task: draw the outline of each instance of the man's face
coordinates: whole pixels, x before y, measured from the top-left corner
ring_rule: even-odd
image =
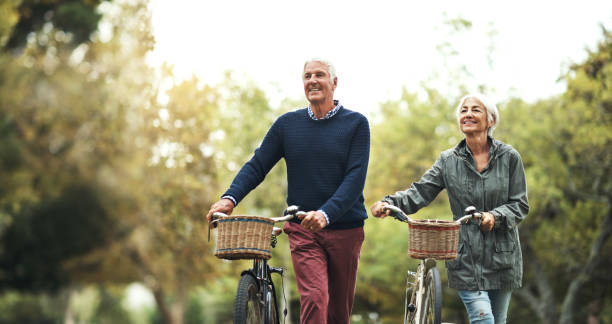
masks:
[[[327,65],[321,62],[310,62],[305,66],[303,74],[303,79],[305,95],[308,101],[312,104],[322,104],[328,102],[333,103],[333,94],[337,84],[337,78],[331,80]]]

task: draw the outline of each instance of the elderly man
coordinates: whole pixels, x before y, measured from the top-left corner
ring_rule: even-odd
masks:
[[[370,137],[368,120],[361,114],[345,108],[333,97],[338,82],[333,65],[323,59],[313,59],[305,62],[302,76],[305,95],[309,103],[308,107],[284,114],[275,121],[251,159],[244,165],[220,200],[211,206],[208,218],[215,212],[231,213],[234,207],[263,180],[265,176],[281,158],[285,159],[287,167],[288,188],[287,205],[296,205],[308,213],[301,219],[285,223],[284,230],[288,235],[293,263],[300,295],[300,323],[348,323],[353,303],[358,262],[364,235],[363,227],[367,214],[364,204],[363,190],[366,177],[369,155]]]

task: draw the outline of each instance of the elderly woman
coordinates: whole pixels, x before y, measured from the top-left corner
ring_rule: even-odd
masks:
[[[517,225],[527,216],[529,210],[524,169],[520,155],[514,148],[493,138],[493,132],[500,119],[497,107],[483,95],[475,94],[462,97],[456,111],[459,127],[465,137],[457,146],[441,153],[437,160],[418,182],[412,183],[408,189],[385,197],[370,208],[375,217],[385,217],[384,206],[388,204],[397,206],[409,215],[428,205],[443,189],[447,189],[451,209],[455,220],[463,216],[465,207],[474,206],[483,214],[481,225],[474,222],[461,226],[457,259],[446,262],[450,287],[458,289],[459,295],[467,310],[471,323],[505,323],[512,289],[520,288],[522,283],[522,258]]]

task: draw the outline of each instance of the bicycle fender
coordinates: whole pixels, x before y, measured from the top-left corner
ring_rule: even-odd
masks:
[[[259,285],[259,280],[257,280],[257,276],[256,275],[252,270],[253,269],[248,269],[250,270],[245,270],[241,272],[241,277],[245,275],[249,275],[253,277],[254,278],[257,285],[258,285],[258,289],[260,288]]]

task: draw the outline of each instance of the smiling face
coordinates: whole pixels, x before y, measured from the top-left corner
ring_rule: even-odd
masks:
[[[459,112],[459,122],[461,131],[466,135],[472,135],[481,133],[485,133],[485,137],[490,126],[493,125],[494,121],[490,122],[488,119],[487,111],[484,105],[478,100],[474,98],[466,98],[462,105]]]
[[[331,79],[327,65],[321,62],[314,61],[309,63],[304,67],[303,78],[304,89],[307,100],[312,104],[333,104],[333,94],[337,84],[337,78]]]

